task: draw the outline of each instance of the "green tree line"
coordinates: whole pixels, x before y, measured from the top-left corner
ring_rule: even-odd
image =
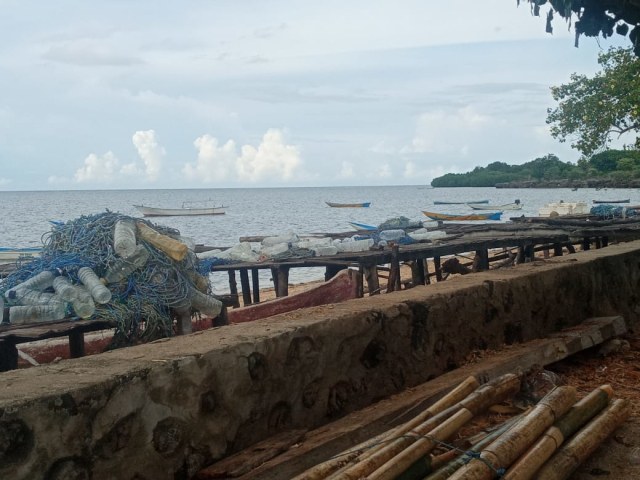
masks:
[[[631,178],[640,178],[640,150],[607,150],[593,155],[588,159],[581,159],[576,164],[569,162],[562,162],[555,154],[550,154],[519,165],[510,165],[504,162],[493,162],[485,167],[477,166],[471,172],[457,174],[450,173],[434,179],[430,184],[434,187],[492,187],[497,184],[514,182],[560,180],[577,180],[593,178],[605,178],[613,180],[619,180]]]

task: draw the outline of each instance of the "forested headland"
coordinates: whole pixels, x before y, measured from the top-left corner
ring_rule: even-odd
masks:
[[[563,187],[596,188],[601,187],[640,188],[640,150],[607,150],[593,155],[588,159],[582,159],[575,163],[561,161],[556,155],[550,154],[519,165],[510,165],[504,162],[494,162],[484,167],[478,166],[468,173],[450,173],[434,179],[430,184],[434,187],[486,187],[509,188],[544,188]]]

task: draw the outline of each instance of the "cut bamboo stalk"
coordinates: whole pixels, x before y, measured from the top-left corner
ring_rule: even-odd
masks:
[[[139,221],[136,224],[139,237],[165,253],[174,260],[178,261],[182,261],[188,253],[188,248],[186,244],[168,236],[160,233],[143,222]]]
[[[482,451],[479,459],[474,459],[451,476],[450,480],[489,480],[495,478],[500,470],[507,468],[530,446],[539,438],[542,433],[567,411],[576,402],[576,391],[574,387],[564,386],[555,388],[547,395],[516,425],[510,431],[503,435]]]
[[[454,472],[467,463],[469,459],[468,455],[462,455],[442,466],[440,459],[444,454],[432,459],[431,463],[431,467],[437,470],[423,480],[447,480]],[[478,452],[485,448],[508,430],[522,418],[525,414],[521,414],[507,420],[495,430],[491,432],[485,437],[472,446],[467,452]],[[413,476],[409,478],[418,478]]]
[[[456,414],[464,409],[474,415],[487,408],[492,404],[498,403],[516,393],[520,387],[520,378],[514,374],[506,374],[486,384],[481,386],[463,400],[449,409],[413,428],[408,434],[398,438],[377,451],[372,455],[331,478],[331,480],[353,480],[365,477],[375,471],[417,440],[421,436],[428,434],[441,423],[443,419]],[[459,421],[467,415],[463,414],[455,419]]]
[[[537,473],[535,478],[539,480],[563,480],[568,478],[598,447],[602,442],[626,421],[630,414],[631,408],[630,402],[624,398],[612,401],[610,405],[582,429],[555,454]]]
[[[461,401],[479,387],[479,381],[471,375],[447,394],[407,423],[395,427],[373,438],[361,443],[349,451],[337,456],[310,469],[297,476],[292,480],[323,480],[340,469],[356,461],[364,454],[368,455],[383,447],[385,442],[402,435],[416,426]]]
[[[576,403],[571,409],[546,431],[540,439],[509,469],[504,477],[505,480],[527,480],[532,478],[537,470],[545,463],[562,444],[563,442],[581,428],[607,406],[613,393],[612,388],[608,385],[604,385],[595,389],[588,395]]]

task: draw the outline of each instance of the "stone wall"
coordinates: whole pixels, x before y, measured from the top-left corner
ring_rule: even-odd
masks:
[[[594,316],[622,314],[633,328],[640,314],[640,242],[633,242],[507,269],[474,274],[433,285],[286,314],[263,321],[231,326],[79,359],[0,374],[0,478],[23,479],[186,479],[214,460],[280,431],[295,427],[315,427],[400,390],[425,381],[459,365],[471,351],[536,338]]]

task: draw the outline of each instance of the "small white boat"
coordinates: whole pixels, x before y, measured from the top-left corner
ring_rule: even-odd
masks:
[[[472,204],[470,203],[466,205],[475,210],[519,210],[523,208],[523,204],[519,203],[512,203],[500,205],[480,204]]]
[[[539,209],[539,216],[542,217],[558,216],[573,215],[585,215],[590,213],[590,209],[586,202],[565,202],[562,201],[558,202],[551,202]]]
[[[134,205],[134,207],[140,211],[145,217],[158,216],[191,216],[214,215],[224,215],[226,206],[221,206],[217,207],[211,206],[203,206],[201,207],[193,206],[189,203],[185,202],[181,208],[164,208],[152,207],[141,205]]]
[[[40,256],[42,249],[35,247],[16,248],[8,247],[0,247],[0,263],[14,263],[18,261],[27,261],[32,260]]]

